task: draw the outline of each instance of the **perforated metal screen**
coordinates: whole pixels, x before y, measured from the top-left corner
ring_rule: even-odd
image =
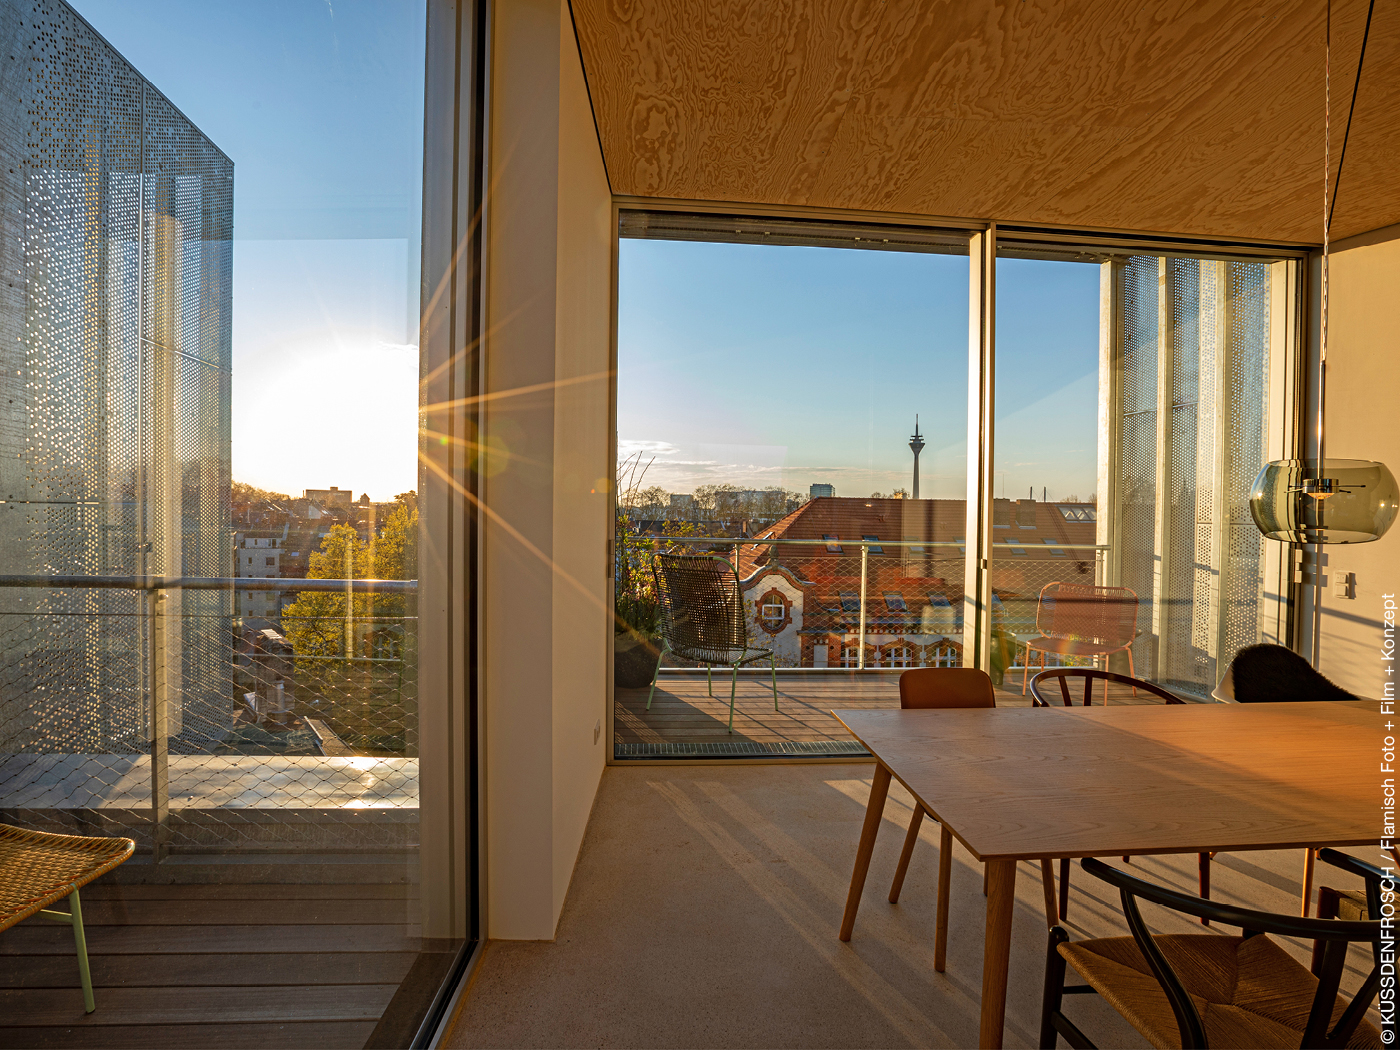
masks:
[[[1269,358],[1285,349],[1269,345],[1269,264],[1143,256],[1125,262],[1121,287],[1121,392],[1118,410],[1122,582],[1138,592],[1143,605],[1134,657],[1139,671],[1189,691],[1207,693],[1236,651],[1259,640],[1264,547],[1247,511],[1248,490],[1265,454]],[[1168,419],[1157,418],[1161,403],[1171,406]]]

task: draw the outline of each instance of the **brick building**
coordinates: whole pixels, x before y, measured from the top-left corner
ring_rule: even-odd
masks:
[[[965,504],[963,500],[823,497],[813,499],[753,538],[808,542],[740,546],[737,569],[748,606],[751,636],[775,648],[781,665],[797,667],[858,666],[859,648],[862,541],[866,541],[865,667],[955,666],[961,663]],[[1044,584],[1058,580],[1095,582],[1095,510],[1094,505],[997,500],[994,509],[993,612],[1003,629],[1021,639],[1034,632],[1036,598]]]

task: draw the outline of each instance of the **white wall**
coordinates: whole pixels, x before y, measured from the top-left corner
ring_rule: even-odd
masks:
[[[1342,242],[1333,251],[1331,265],[1327,388],[1326,457],[1373,459],[1384,462],[1393,472],[1400,472],[1400,227],[1391,227]],[[1386,677],[1380,657],[1382,593],[1400,593],[1400,527],[1398,523],[1385,537],[1373,543],[1327,547],[1327,573],[1351,572],[1356,574],[1355,600],[1324,596],[1320,670],[1343,687],[1364,696],[1379,696]]]
[[[610,642],[606,553],[608,514],[608,379],[610,351],[611,196],[599,149],[567,6],[562,0],[512,0],[494,7],[486,248],[485,405],[483,444],[487,445],[482,595],[486,799],[486,934],[495,939],[552,939],[605,760],[608,741],[593,728],[605,720],[607,647]]]

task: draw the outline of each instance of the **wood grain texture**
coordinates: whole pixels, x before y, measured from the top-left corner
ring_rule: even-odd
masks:
[[[95,986],[166,987],[337,984],[380,984],[401,982],[418,955],[411,952],[307,952],[282,954],[264,953],[243,955],[234,963],[228,956],[211,954],[92,955],[91,970]],[[78,971],[71,958],[59,955],[28,956],[0,955],[0,988],[79,988]]]
[[[216,1019],[222,1024],[276,1020],[284,1022],[311,1021],[377,1021],[397,985],[379,985],[184,988],[174,995],[161,988],[106,988],[99,991],[99,1010],[85,1015],[81,998],[68,989],[0,990],[0,1016],[11,1018],[21,1017],[32,1024],[102,1027],[129,1024],[200,1024]]]
[[[1376,778],[1376,713],[1365,703],[1138,706],[932,711],[864,711],[834,712],[924,806],[979,858],[1021,859],[1269,849],[1328,845],[1342,847],[1375,840]]]
[[[148,926],[98,926],[87,929],[86,938],[90,954],[341,952],[388,952],[419,951],[422,942],[419,927],[344,925],[272,926],[239,925],[186,927]],[[26,922],[8,930],[0,940],[0,955],[26,955],[51,954],[73,956],[73,940],[69,927],[53,923],[40,926]]]
[[[774,0],[760,5],[744,0],[572,0],[607,168],[615,193],[650,197],[812,206],[1307,243],[1320,242],[1324,15],[1322,0],[1283,0],[1263,6],[1211,0],[1135,6],[1112,0],[888,0],[874,5],[858,0]],[[1400,8],[1377,5],[1333,229],[1334,239],[1394,223],[1400,211]],[[1333,0],[1333,166],[1337,164],[1365,15],[1366,0]]]
[[[287,1022],[226,1025],[209,1024],[191,1025],[54,1026],[50,1027],[7,1025],[0,1028],[0,1050],[39,1050],[43,1048],[62,1048],[66,1050],[148,1050],[153,1047],[198,1047],[204,1050],[263,1050],[273,1047],[293,1046],[303,1050],[352,1050],[363,1046],[375,1027],[372,1022]]]

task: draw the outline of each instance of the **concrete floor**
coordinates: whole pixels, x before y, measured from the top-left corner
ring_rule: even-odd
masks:
[[[926,820],[899,905],[885,899],[911,810],[909,796],[894,784],[852,941],[844,945],[836,937],[871,780],[869,764],[747,766],[734,762],[704,766],[611,767],[606,770],[554,943],[490,942],[444,1046],[458,1047],[969,1047],[977,1044],[984,916],[980,865],[958,845],[954,865],[947,971],[938,975],[932,963],[938,826]],[[1006,1028],[1007,1047],[1036,1045],[1046,936],[1038,866],[1020,865]],[[1221,854],[1214,864],[1213,895],[1218,900],[1285,912],[1298,907],[1302,852]],[[1074,937],[1127,933],[1116,899],[1075,865],[1067,926]],[[1068,1012],[1101,1047],[1139,1047],[1147,1042],[1095,997],[1076,997]],[[1146,877],[1194,890],[1196,858],[1135,858],[1133,868]],[[1147,919],[1165,932],[1202,931],[1176,915],[1153,909]],[[1359,985],[1367,955],[1355,947],[1344,988]],[[1350,876],[1324,874],[1326,884],[1351,887]],[[1290,946],[1305,961],[1303,945]]]

